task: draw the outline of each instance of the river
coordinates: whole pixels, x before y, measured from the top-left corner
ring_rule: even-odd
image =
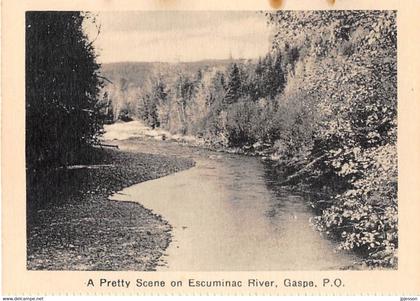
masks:
[[[314,215],[305,198],[275,185],[277,179],[272,177],[266,164],[258,158],[212,152],[195,148],[183,147],[172,143],[128,140],[120,143],[120,149],[190,157],[196,161],[196,166],[188,170],[131,186],[114,195],[112,199],[122,201],[135,201],[159,214],[173,226],[173,238],[158,269],[178,271],[244,271],[257,270],[261,271],[276,270],[325,270],[338,269],[350,266],[357,260],[354,255],[341,251],[337,253],[335,243],[325,238],[311,226],[310,220]]]

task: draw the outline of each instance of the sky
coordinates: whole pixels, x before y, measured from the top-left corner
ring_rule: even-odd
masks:
[[[101,31],[98,37],[96,27],[91,22],[85,25],[86,31],[91,39],[96,38],[94,45],[99,55],[98,61],[102,63],[132,61],[145,62],[166,62],[197,61],[207,59],[214,59],[241,58],[250,59],[265,55],[270,47],[271,30],[267,25],[265,16],[259,12],[247,11],[240,12],[236,11],[231,12],[213,11],[154,11],[146,12],[97,12],[97,23],[101,24]]]

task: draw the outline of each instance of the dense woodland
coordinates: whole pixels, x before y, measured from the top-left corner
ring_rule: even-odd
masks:
[[[41,167],[66,165],[79,161],[86,153],[86,147],[96,142],[104,120],[100,110],[101,103],[97,101],[102,84],[100,73],[100,66],[96,61],[96,55],[92,44],[88,39],[83,30],[83,23],[88,19],[95,23],[93,16],[87,13],[73,12],[26,12],[26,154],[27,168],[36,170]]]
[[[138,118],[153,128],[165,129],[173,133],[196,136],[214,147],[246,149],[269,154],[281,170],[289,176],[280,180],[284,185],[305,186],[321,194],[312,202],[318,213],[314,223],[318,229],[339,240],[341,248],[356,250],[366,255],[366,263],[373,266],[395,267],[397,263],[398,235],[397,204],[397,51],[396,14],[391,11],[322,11],[296,12],[281,11],[266,14],[268,24],[275,32],[270,53],[257,60],[236,60],[193,68],[164,65],[142,76],[141,85],[126,78],[114,76],[102,91],[100,100],[96,101],[101,83],[91,46],[80,32],[80,15],[69,13],[69,22],[75,35],[60,36],[60,32],[68,32],[68,29],[51,27],[45,37],[28,29],[29,41],[36,36],[47,39],[55,38],[59,45],[66,44],[65,49],[58,47],[53,50],[29,49],[31,54],[27,59],[27,126],[27,142],[40,147],[26,153],[31,158],[49,158],[54,154],[62,154],[61,145],[79,145],[93,143],[103,121],[97,121],[96,117],[105,113],[108,122]],[[70,40],[79,51],[74,65],[66,61],[68,71],[63,73],[63,62],[56,56],[42,56],[42,51],[68,52]],[[74,74],[75,79],[58,90],[36,90],[40,82],[53,84],[63,74]],[[37,27],[49,26],[56,16],[52,14],[47,18],[38,19],[27,16],[28,25],[38,21]],[[49,66],[58,66],[59,71],[42,72],[46,62],[37,60],[38,56],[45,57]],[[42,118],[44,124],[54,118],[54,125],[43,128],[44,132],[34,131]],[[64,96],[56,91],[73,91],[76,95]],[[31,106],[34,96],[41,107]],[[69,89],[68,85],[79,85],[82,89]],[[90,58],[85,62],[79,61],[81,57]]]

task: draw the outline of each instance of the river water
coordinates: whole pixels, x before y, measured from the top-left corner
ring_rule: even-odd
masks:
[[[166,252],[159,270],[190,271],[220,271],[225,270],[238,271],[261,270],[323,270],[338,269],[350,266],[356,261],[356,257],[348,253],[335,251],[336,245],[311,227],[310,219],[314,216],[304,197],[287,191],[275,185],[277,179],[272,177],[267,165],[257,158],[211,152],[159,142],[128,141],[120,145],[123,150],[132,150],[153,153],[188,156],[196,160],[196,166],[188,170],[131,186],[114,195],[111,199],[123,201],[135,201],[163,216],[173,227],[173,238]]]

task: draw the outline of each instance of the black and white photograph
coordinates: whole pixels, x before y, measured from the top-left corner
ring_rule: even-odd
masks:
[[[58,11],[34,10],[25,12],[25,137],[26,203],[26,269],[32,271],[309,271],[398,270],[397,64],[397,12],[393,10],[281,10],[154,10]]]

